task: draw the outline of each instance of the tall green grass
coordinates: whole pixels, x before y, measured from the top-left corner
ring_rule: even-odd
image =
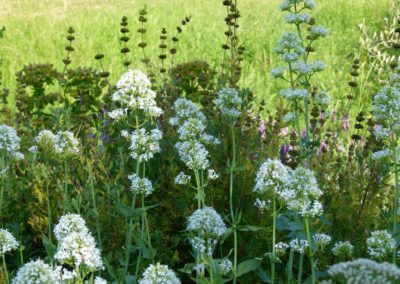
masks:
[[[166,27],[171,37],[175,32],[175,28],[183,17],[190,15],[193,19],[181,36],[177,58],[178,62],[195,58],[209,61],[218,70],[222,57],[221,45],[224,41],[224,23],[225,9],[220,0],[62,0],[0,0],[0,24],[6,27],[5,37],[0,42],[0,57],[4,60],[1,67],[3,74],[3,84],[11,89],[15,88],[14,73],[29,63],[50,62],[61,68],[66,42],[65,37],[68,26],[73,26],[76,31],[75,51],[72,56],[72,67],[80,65],[97,66],[93,56],[99,51],[105,54],[105,66],[112,74],[112,82],[116,79],[122,71],[119,37],[119,19],[125,14],[129,19],[132,38],[129,43],[134,55],[134,66],[140,66],[140,50],[137,46],[139,39],[136,30],[138,24],[137,17],[139,9],[146,5],[149,12],[148,33],[146,34],[150,48],[154,48],[153,59],[157,61],[157,53],[158,38],[161,27]],[[346,83],[352,55],[359,53],[359,31],[357,25],[364,19],[374,29],[378,29],[383,23],[384,16],[390,12],[389,0],[319,0],[316,15],[318,24],[330,28],[330,37],[321,41],[314,58],[325,61],[329,67],[319,80],[335,98],[344,97],[348,91]],[[279,63],[272,50],[283,29],[287,28],[278,11],[279,0],[239,0],[238,5],[242,15],[240,22],[240,41],[246,48],[242,82],[244,86],[251,88],[256,95],[256,103],[261,99],[266,99],[267,103],[272,103],[276,92],[276,82],[269,77],[270,70]]]

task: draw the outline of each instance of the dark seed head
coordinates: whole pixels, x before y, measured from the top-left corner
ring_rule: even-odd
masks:
[[[104,56],[103,54],[96,54],[95,57],[96,60],[100,60],[105,57]]]

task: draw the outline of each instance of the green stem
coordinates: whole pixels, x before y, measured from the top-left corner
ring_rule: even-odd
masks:
[[[49,186],[49,182],[47,176],[46,177],[46,186],[47,204],[48,222],[48,237],[50,241],[52,237],[52,229],[51,231],[52,220],[51,215],[52,217],[51,210],[50,199]]]
[[[274,284],[275,282],[275,252],[276,234],[276,200],[274,197],[273,202],[273,230],[272,247],[271,266],[271,283]]]
[[[69,202],[68,189],[68,168],[67,161],[65,158],[64,163],[64,190],[65,202]],[[66,210],[67,212],[67,206],[68,208],[69,204],[66,204],[63,210],[65,214]]]
[[[292,283],[293,273],[293,267],[294,253],[293,249],[290,249],[289,260],[287,272],[288,276],[287,274],[288,279],[287,283],[290,284]]]
[[[236,145],[234,127],[233,122],[230,126],[230,130],[232,147],[232,157],[230,167],[231,167],[230,172],[230,211],[232,222],[233,229],[234,243],[234,253],[233,274],[233,284],[236,284],[237,280],[236,278],[237,270],[237,252],[238,248],[237,239],[236,218],[234,210],[233,197],[233,188],[234,176],[234,172],[236,165]]]
[[[309,245],[308,247],[309,253],[310,262],[312,275],[312,284],[315,284],[316,282],[316,277],[314,263],[313,252],[312,245],[312,241],[310,232],[309,219],[305,217],[305,221],[306,233]]]
[[[196,170],[194,171],[195,175],[197,190],[198,210],[199,209],[203,207],[205,202],[204,201],[204,194],[201,182],[200,177],[198,170]]]
[[[309,141],[310,141],[309,136],[310,131],[309,128],[309,111],[308,98],[306,97],[304,98],[305,114],[305,119],[306,137],[305,147],[306,153],[305,151],[306,157],[306,168],[309,169],[310,169],[310,164],[311,160],[310,156]]]
[[[300,253],[299,263],[298,270],[297,284],[302,284],[302,280],[303,268],[304,257],[304,253]]]
[[[95,195],[96,197],[94,186],[93,178],[93,174],[92,169],[90,164],[88,164],[89,175],[91,192],[93,205],[94,211],[96,218],[96,228],[98,241],[100,249],[102,249],[102,242],[100,230],[99,217],[99,212],[97,208],[96,200]]]
[[[5,187],[9,186],[8,185],[8,174],[6,171],[3,175],[3,176],[0,176],[0,188],[0,218],[2,218],[2,212],[4,196]],[[0,164],[0,170],[6,170],[6,167],[3,155],[1,155]],[[6,178],[2,177],[4,176],[5,174]]]
[[[126,250],[124,268],[124,275],[126,281],[127,277],[127,276],[130,259],[131,247],[132,230],[133,224],[133,216],[129,216],[128,229],[128,233],[126,237]],[[132,213],[135,209],[136,201],[136,193],[135,191],[132,200],[131,207]],[[137,161],[136,166],[136,175],[139,176],[140,172],[140,165],[139,161]],[[136,129],[139,129],[139,118],[137,113],[135,117],[136,121]],[[135,275],[135,279],[134,280],[136,284],[137,280],[138,267],[137,267]],[[139,257],[136,263],[140,263],[140,251],[139,253]]]
[[[4,253],[2,256],[3,267],[6,280],[6,282],[7,284],[10,283],[9,280],[9,276],[7,267]]]
[[[394,162],[394,175],[395,179],[394,188],[394,199],[393,220],[393,235],[396,239],[398,231],[397,224],[398,205],[399,193],[399,181],[397,163],[398,158],[397,149],[397,142],[396,140],[393,144]],[[393,250],[392,258],[392,262],[395,266],[396,265],[397,259],[397,251]]]

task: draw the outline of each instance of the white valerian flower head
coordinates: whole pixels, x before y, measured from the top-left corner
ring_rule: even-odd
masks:
[[[370,236],[367,240],[368,253],[372,259],[383,261],[390,258],[393,252],[396,248],[396,241],[390,233],[385,230],[379,230],[371,233],[371,238]]]
[[[176,143],[175,147],[177,148],[181,161],[183,161],[189,169],[196,170],[205,170],[209,167],[209,163],[208,156],[209,152],[208,151],[203,144],[197,141],[185,141]]]
[[[131,191],[138,194],[142,194],[145,196],[147,196],[151,194],[154,190],[154,189],[150,180],[145,177],[141,178],[136,174],[132,174],[128,176],[128,178],[131,182],[131,188],[130,186]]]
[[[33,154],[34,154],[38,153],[38,147],[37,146],[33,146],[29,148],[28,151]]]
[[[296,116],[294,112],[289,112],[285,115],[284,115],[282,119],[284,123],[285,122],[287,123],[294,122],[296,120]]]
[[[18,241],[15,238],[8,230],[4,229],[0,229],[0,256],[4,256],[5,254],[9,252],[17,249],[19,245]]]
[[[285,16],[285,19],[287,23],[292,24],[298,25],[304,23],[309,23],[309,22],[311,18],[310,14],[306,13],[300,13],[294,14],[290,13]]]
[[[243,102],[239,95],[239,93],[236,89],[232,88],[222,88],[217,94],[217,98],[213,101],[216,106],[221,113],[223,117],[225,117],[230,120],[236,120],[241,114],[241,113],[240,109]]]
[[[323,91],[322,91],[315,93],[315,97],[317,104],[324,108],[328,107],[331,101],[331,97],[330,96],[327,92]]]
[[[297,5],[299,9],[303,7],[300,6],[299,6],[302,2],[304,8],[307,9],[311,10],[315,9],[315,1],[313,0],[284,0],[280,5],[279,7],[281,11],[291,11],[294,5]]]
[[[76,271],[70,270],[62,266],[56,266],[55,269],[59,277],[60,283],[74,283],[77,277],[77,275]]]
[[[158,263],[156,265],[152,264],[148,267],[147,267],[142,276],[142,278],[139,282],[139,284],[180,284],[181,282],[176,276],[173,270],[169,269],[167,265],[162,265]]]
[[[331,241],[331,237],[329,235],[321,233],[313,235],[313,238],[315,245],[323,250],[325,247],[329,245]]]
[[[38,143],[40,147],[47,148],[45,147],[53,148],[56,141],[56,136],[52,131],[48,130],[41,130],[38,135],[34,139],[36,143]]]
[[[43,130],[34,138],[40,148],[46,153],[50,152],[55,154],[59,156],[67,157],[71,157],[75,156],[79,154],[79,141],[75,137],[73,133],[69,131],[60,131],[55,134],[49,130]]]
[[[59,219],[59,223],[55,226],[54,230],[54,234],[58,242],[59,241],[60,242],[71,233],[85,233],[85,234],[89,233],[85,220],[78,214],[65,214]]]
[[[201,255],[205,254],[209,256],[212,256],[215,247],[218,242],[217,240],[210,238],[205,239],[201,237],[197,237],[197,236],[189,239],[190,242],[192,246],[193,250]]]
[[[354,261],[344,262],[338,263],[332,266],[328,269],[328,273],[331,278],[336,281],[338,281],[334,283],[400,283],[400,269],[395,265],[386,262],[382,263],[378,263],[372,260],[366,259],[358,259]]]
[[[118,121],[126,117],[127,115],[128,110],[127,108],[125,109],[116,109],[109,112],[108,111],[108,116],[112,119],[116,121]]]
[[[122,130],[121,132],[121,136],[125,138],[129,138],[129,132],[126,130]]]
[[[319,187],[313,172],[300,166],[291,173],[289,181],[285,190],[281,194],[286,202],[289,209],[298,212],[301,216],[310,218],[321,215],[323,211],[322,204],[318,201],[322,194],[322,192]]]
[[[4,153],[10,158],[20,159],[22,157],[23,159],[23,154],[19,152],[20,146],[20,139],[15,129],[7,125],[1,123],[0,128],[0,152]]]
[[[222,260],[219,264],[219,267],[222,272],[223,275],[225,275],[231,271],[233,266],[232,262],[228,259],[224,259],[226,260]]]
[[[379,92],[374,96],[373,109],[373,113],[376,121],[385,128],[390,129],[398,128],[398,125],[400,125],[400,88],[390,86],[386,86],[381,88]]]
[[[72,132],[68,131],[59,131],[55,136],[55,140],[54,147],[55,153],[60,155],[67,156],[75,156],[80,153],[79,152],[79,143]]]
[[[43,261],[39,259],[37,260],[28,262],[23,266],[19,269],[15,277],[11,283],[14,284],[60,284],[65,283],[61,281],[59,273],[55,270],[49,265],[43,262]]]
[[[340,241],[336,243],[332,249],[332,253],[336,256],[344,259],[349,258],[353,255],[354,246],[348,241],[343,241],[345,242]]]
[[[147,116],[151,118],[158,118],[163,112],[157,105],[155,100],[156,94],[151,88],[151,82],[147,76],[139,70],[129,70],[121,76],[120,80],[116,83],[117,91],[112,96],[112,101],[120,106],[120,107],[110,112],[109,116],[117,120],[121,119],[127,115],[128,110],[138,110],[143,112]]]
[[[265,200],[260,200],[262,199],[257,198],[254,204],[260,211],[262,214],[264,210],[269,207],[269,206]]]
[[[174,104],[174,108],[176,116],[170,119],[169,123],[173,126],[178,126],[183,124],[184,122],[190,118],[195,118],[205,123],[206,119],[206,118],[197,105],[191,101],[183,98],[181,98],[176,100]]]
[[[284,89],[280,91],[280,95],[284,98],[288,100],[292,100],[303,99],[307,97],[308,97],[309,93],[308,90],[304,89]]]
[[[95,284],[107,284],[108,282],[104,279],[98,276],[96,278],[95,276],[94,283]]]
[[[262,164],[257,174],[256,179],[256,184],[253,191],[267,196],[267,197],[279,198],[283,198],[282,194],[290,178],[290,174],[291,172],[290,168],[282,164],[279,160],[275,159],[269,159]]]
[[[271,73],[272,77],[277,78],[284,78],[285,67],[284,66],[280,66],[280,67],[272,69]]]
[[[55,257],[61,264],[67,264],[72,266],[76,268],[83,267],[91,271],[95,271],[103,268],[103,264],[101,256],[100,251],[96,246],[94,238],[88,233],[76,232],[72,232],[62,239],[56,252]]]
[[[217,239],[223,236],[226,232],[227,228],[220,215],[213,208],[209,207],[205,207],[197,210],[188,218],[188,225],[186,229],[188,231],[196,232],[198,236],[206,239],[209,238]]]
[[[210,169],[208,171],[208,179],[211,180],[215,180],[219,178],[219,175],[214,171],[216,170]]]
[[[154,154],[159,153],[161,149],[158,142],[162,139],[162,132],[157,129],[153,129],[148,133],[144,128],[140,128],[135,130],[129,137],[131,143],[129,147],[130,152],[130,156],[134,159],[139,161],[140,163],[149,161],[150,159],[154,157]]]
[[[181,172],[176,176],[175,181],[175,183],[179,185],[186,185],[190,183],[191,177],[191,176],[184,174],[186,173]]]
[[[310,32],[311,35],[314,39],[320,37],[326,37],[328,34],[328,30],[326,28],[318,26],[312,26]]]
[[[286,250],[291,246],[287,244],[282,242],[278,242],[280,243],[275,244],[275,252],[278,257],[281,257],[285,255],[286,254]]]
[[[301,254],[305,252],[305,249],[309,246],[309,242],[307,240],[297,239],[298,238],[291,240],[289,244],[291,249],[296,252],[301,253]]]
[[[281,55],[282,59],[285,63],[292,63],[297,62],[300,58],[305,52],[305,50],[302,46],[302,42],[298,35],[294,33],[285,32],[282,36],[278,41],[278,45],[274,50],[276,53]]]
[[[388,157],[390,157],[391,153],[392,152],[388,149],[383,149],[385,150],[382,150],[375,152],[371,154],[371,159],[375,161],[383,160],[384,159]]]

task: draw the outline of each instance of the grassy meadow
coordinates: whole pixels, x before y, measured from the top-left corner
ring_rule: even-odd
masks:
[[[136,33],[138,12],[145,5],[148,9],[149,15],[147,39],[149,49],[154,48],[153,59],[157,61],[160,27],[165,27],[171,36],[175,34],[175,28],[184,17],[191,15],[193,19],[181,36],[178,51],[177,62],[183,62],[194,58],[206,60],[218,68],[222,60],[222,49],[217,48],[225,41],[224,33],[225,29],[224,22],[226,12],[221,0],[177,0],[172,2],[167,0],[18,0],[0,0],[0,24],[6,27],[5,36],[0,45],[0,54],[4,61],[2,66],[4,86],[15,87],[14,73],[29,63],[51,62],[60,67],[65,54],[64,50],[66,31],[70,25],[76,29],[75,51],[72,56],[72,67],[79,65],[98,67],[93,55],[100,51],[105,54],[105,68],[111,72],[114,83],[123,70],[119,39],[119,24],[122,16],[128,16],[132,39],[129,43],[137,66],[141,55],[140,50],[137,46],[140,36]],[[348,92],[348,85],[336,82],[347,82],[351,65],[348,58],[360,53],[359,44],[360,34],[358,24],[365,20],[368,26],[373,30],[382,26],[390,8],[390,0],[364,0],[324,0],[319,2],[315,14],[318,24],[329,28],[330,36],[319,43],[315,59],[324,61],[329,66],[320,79],[321,85],[329,90],[332,96],[339,98]],[[246,48],[242,79],[243,85],[253,90],[257,95],[257,99],[265,99],[270,103],[275,94],[275,81],[269,75],[272,68],[277,66],[273,49],[286,26],[278,10],[279,0],[247,0],[237,3],[241,13],[239,37],[241,42]]]

